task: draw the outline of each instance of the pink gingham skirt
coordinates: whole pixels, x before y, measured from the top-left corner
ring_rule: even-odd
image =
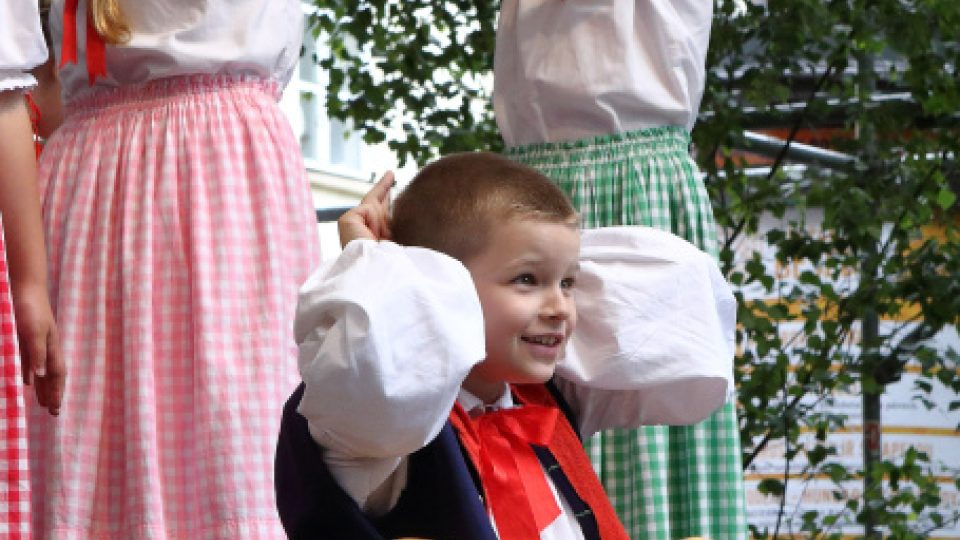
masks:
[[[77,539],[238,539],[283,538],[273,495],[273,458],[282,405],[298,380],[292,326],[297,289],[319,257],[315,220],[299,146],[277,104],[275,83],[204,76],[161,80],[139,87],[101,91],[67,105],[71,115],[45,146],[40,169],[50,265],[51,294],[69,373],[61,418],[52,420],[38,410],[31,414],[31,470],[33,482],[33,521],[38,538]]]
[[[27,463],[27,432],[14,313],[6,259],[2,222],[0,218],[0,540],[28,540],[30,536],[30,484]]]

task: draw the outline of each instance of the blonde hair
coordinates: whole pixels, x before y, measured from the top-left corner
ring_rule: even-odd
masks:
[[[119,4],[119,0],[90,0],[89,7],[94,26],[106,43],[115,44],[121,44],[126,42],[130,37],[130,29],[127,21]]]
[[[532,168],[514,162],[500,155],[486,152],[470,152],[445,156],[422,169],[394,202],[391,230],[394,240],[399,244],[425,247],[439,251],[465,262],[486,248],[490,229],[497,223],[513,219],[527,219],[545,222],[565,223],[575,227],[577,220],[576,212],[562,191],[547,178]]]

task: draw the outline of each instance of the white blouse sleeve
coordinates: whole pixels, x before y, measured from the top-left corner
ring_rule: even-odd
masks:
[[[47,57],[47,50],[41,29],[38,5],[35,0],[4,0],[0,5],[0,68],[0,91],[30,88],[36,85],[36,80],[28,71],[43,63]]]
[[[618,227],[584,231],[582,239],[581,270],[574,293],[578,312],[578,324],[566,353],[557,370],[557,385],[577,414],[583,437],[602,429],[657,424],[679,425],[699,422],[723,403],[733,392],[733,364],[736,303],[714,260],[687,242],[671,234],[644,227]]]
[[[304,11],[300,0],[119,0],[130,30],[129,39],[121,45],[107,45],[105,52],[106,76],[97,79],[94,86],[111,87],[137,85],[165,78],[196,75],[227,76],[234,78],[254,78],[276,81],[282,88],[289,82],[299,60],[303,36]],[[66,101],[90,90],[86,61],[85,3],[81,2],[75,20],[77,27],[75,31],[78,62],[64,64],[59,73]],[[52,0],[50,24],[54,42],[61,43],[64,33],[64,0]]]
[[[460,262],[436,251],[358,239],[348,244],[338,259],[314,273],[301,288],[294,331],[299,348],[299,369],[306,388],[298,410],[307,420],[311,436],[325,449],[328,466],[341,485],[359,502],[385,483],[401,463],[401,458],[425,446],[439,433],[450,413],[462,383],[472,367],[485,357],[484,328],[481,308],[470,274]]]

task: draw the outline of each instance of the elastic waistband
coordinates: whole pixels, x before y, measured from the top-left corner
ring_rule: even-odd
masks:
[[[155,80],[142,84],[117,87],[99,87],[70,100],[65,105],[66,116],[87,115],[100,112],[106,109],[127,111],[149,109],[179,101],[189,102],[191,98],[204,98],[215,94],[230,93],[246,94],[253,93],[267,96],[274,101],[278,100],[282,90],[278,82],[251,76],[201,75],[190,75]]]
[[[664,126],[622,133],[589,137],[577,140],[541,143],[513,147],[506,150],[506,155],[525,162],[576,155],[594,157],[599,153],[608,154],[629,154],[635,157],[641,157],[647,155],[660,155],[677,152],[685,155],[689,153],[690,137],[686,130],[679,126]]]

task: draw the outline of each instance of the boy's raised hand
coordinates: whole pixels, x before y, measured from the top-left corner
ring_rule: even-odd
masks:
[[[352,240],[362,238],[377,240],[383,240],[390,239],[389,192],[395,183],[393,173],[388,171],[371,189],[363,198],[358,205],[345,213],[338,219],[338,228],[341,246],[345,247]]]

